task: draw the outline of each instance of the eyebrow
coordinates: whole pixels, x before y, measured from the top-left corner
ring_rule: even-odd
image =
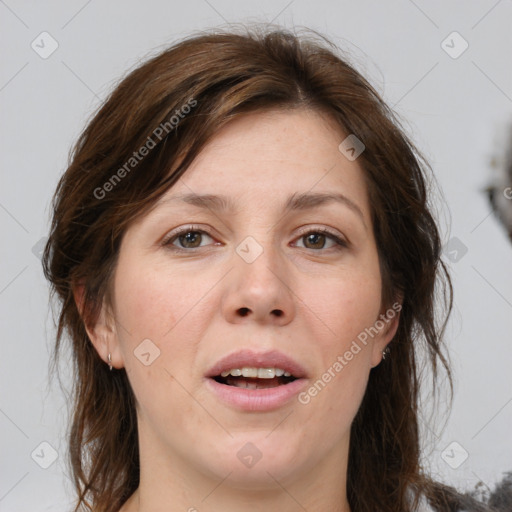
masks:
[[[339,193],[312,193],[295,193],[288,197],[284,207],[284,213],[288,213],[294,211],[303,211],[334,202],[344,205],[358,215],[366,228],[363,212],[356,203],[344,195]],[[228,212],[232,212],[237,210],[235,203],[229,197],[221,195],[188,193],[183,195],[170,197],[164,202],[176,201],[181,201],[199,208],[208,209],[216,212],[221,211]]]

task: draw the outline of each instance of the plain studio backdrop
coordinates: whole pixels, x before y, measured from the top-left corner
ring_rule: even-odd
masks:
[[[40,251],[48,230],[49,203],[59,177],[65,169],[69,150],[94,110],[120,77],[142,60],[196,30],[242,22],[273,22],[288,27],[310,27],[324,34],[350,55],[351,62],[366,76],[400,117],[409,135],[431,163],[447,204],[438,203],[447,263],[454,279],[455,302],[447,336],[455,377],[455,398],[446,426],[421,422],[424,435],[424,463],[437,477],[464,490],[492,488],[512,466],[512,384],[511,380],[512,246],[492,213],[483,190],[491,179],[490,159],[503,153],[504,129],[512,117],[512,0],[464,1],[395,0],[386,2],[330,0],[263,0],[246,2],[231,0],[149,1],[145,2],[82,0],[45,2],[6,0],[0,2],[0,33],[3,55],[0,73],[1,153],[0,221],[2,230],[0,284],[2,338],[0,416],[0,511],[9,512],[69,510],[71,484],[66,473],[66,402],[56,381],[48,385],[48,357],[55,336],[48,303],[48,288],[41,270]]]

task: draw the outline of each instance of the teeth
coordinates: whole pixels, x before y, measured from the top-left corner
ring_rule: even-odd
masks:
[[[242,376],[250,378],[271,379],[275,377],[279,377],[283,376],[287,377],[291,377],[291,373],[287,372],[280,368],[267,368],[245,367],[241,368],[243,369],[236,368],[224,371],[221,374],[222,377],[226,377],[230,375],[236,377]]]
[[[242,370],[242,376],[244,377],[253,378],[257,378],[258,376],[258,370],[257,368],[249,367],[243,367]]]
[[[259,368],[258,371],[258,378],[263,379],[268,378],[270,379],[275,377],[275,373],[276,373],[274,368]]]

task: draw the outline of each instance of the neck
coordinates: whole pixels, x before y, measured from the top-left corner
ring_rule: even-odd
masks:
[[[271,474],[271,471],[265,471],[267,478],[258,479],[258,486],[249,488],[249,484],[234,480],[230,472],[224,477],[213,478],[187,468],[178,457],[173,457],[173,464],[166,463],[160,452],[160,457],[141,457],[140,486],[118,512],[237,512],[248,509],[252,512],[266,512],[270,511],[289,512],[312,510],[319,512],[351,512],[346,495],[346,449],[338,456],[329,456],[320,463],[301,472],[292,473],[285,478]],[[341,460],[345,460],[345,464],[341,464]]]
[[[164,489],[157,486],[147,486],[142,483],[119,512],[221,512],[236,512],[249,509],[253,512],[266,512],[270,511],[291,512],[314,510],[318,512],[351,512],[343,486],[339,486],[338,492],[325,493],[324,483],[319,482],[312,488],[299,485],[290,485],[284,486],[269,476],[269,488],[264,490],[251,490],[234,488],[229,486],[229,476],[226,480],[218,482],[205,492],[192,492],[188,489],[179,490],[173,485],[166,484]]]

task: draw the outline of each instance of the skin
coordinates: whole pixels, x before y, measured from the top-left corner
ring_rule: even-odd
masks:
[[[268,412],[244,412],[224,404],[205,386],[204,375],[215,361],[239,348],[278,349],[302,363],[308,374],[305,390],[342,356],[365,328],[373,326],[381,313],[381,277],[363,171],[357,160],[349,161],[337,148],[346,135],[330,118],[308,110],[257,112],[233,120],[219,131],[186,172],[149,213],[130,226],[123,239],[113,283],[113,299],[87,333],[104,361],[110,351],[114,368],[125,368],[136,397],[141,461],[140,487],[123,506],[121,512],[226,511],[252,510],[257,511],[349,511],[345,486],[351,424],[363,397],[371,369],[381,362],[383,350],[399,326],[396,314],[308,404],[299,403],[296,396],[283,407]],[[361,216],[345,204],[331,202],[302,211],[283,213],[283,204],[291,194],[306,192],[342,193],[360,208]],[[235,204],[235,211],[212,211],[171,199],[190,192],[227,195]],[[206,232],[191,239],[170,240],[182,253],[161,244],[167,234],[193,223]],[[254,262],[248,264],[234,249],[249,235],[264,249]],[[147,338],[160,350],[160,356],[146,367],[133,352]],[[236,454],[249,441],[261,452],[261,459],[248,469]],[[328,228],[348,245],[339,247],[329,236],[310,239],[318,228]]]

